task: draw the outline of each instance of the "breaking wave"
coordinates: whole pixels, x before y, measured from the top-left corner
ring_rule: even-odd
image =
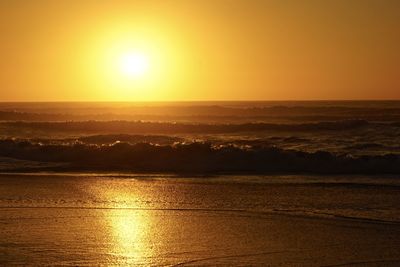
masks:
[[[400,155],[391,154],[372,156],[365,155],[361,156],[353,156],[345,154],[335,154],[324,151],[308,152],[281,149],[273,147],[260,145],[250,146],[240,146],[232,144],[224,145],[213,145],[209,143],[194,142],[190,143],[179,142],[171,145],[160,145],[149,143],[139,143],[133,144],[122,142],[102,145],[78,143],[70,145],[60,144],[43,144],[20,140],[4,139],[0,141],[0,156],[15,159],[42,162],[67,163],[55,170],[68,171],[80,171],[85,170],[102,171],[106,170],[119,171],[152,172],[201,173],[298,173],[333,174],[400,174]]]

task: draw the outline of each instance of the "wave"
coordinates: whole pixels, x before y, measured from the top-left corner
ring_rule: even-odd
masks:
[[[279,124],[273,123],[253,123],[231,124],[205,124],[183,123],[154,122],[136,121],[78,121],[56,122],[4,122],[0,123],[0,127],[18,130],[37,130],[49,132],[72,132],[121,133],[139,134],[152,133],[162,133],[166,134],[183,133],[224,133],[247,132],[278,131],[339,131],[363,128],[377,125],[380,127],[397,127],[397,124],[379,123],[373,123],[363,120],[344,120],[340,121],[328,121],[313,123]]]
[[[100,145],[105,144],[111,144],[119,142],[124,142],[132,144],[139,143],[149,143],[161,145],[166,144],[172,144],[176,142],[183,142],[184,140],[183,138],[171,136],[151,135],[140,135],[118,134],[111,134],[107,135],[100,135],[82,136],[76,140],[88,144],[96,144]]]
[[[387,146],[386,146],[382,144],[374,143],[359,143],[345,147],[345,149],[354,150],[362,150],[375,149],[388,150],[392,148]]]
[[[198,173],[293,173],[338,174],[400,174],[400,155],[390,154],[374,156],[363,155],[363,156],[338,155],[324,151],[312,152],[305,152],[294,150],[287,150],[266,146],[213,145],[209,143],[194,142],[190,143],[176,143],[172,145],[157,145],[149,143],[130,144],[121,142],[109,145],[80,144],[68,145],[46,145],[9,139],[0,140],[0,156],[15,159],[41,162],[68,163],[54,169],[64,171],[120,171],[153,172]]]
[[[177,121],[201,122],[212,121],[218,122],[263,121],[268,122],[281,121],[328,121],[350,119],[360,119],[374,121],[400,121],[400,102],[389,103],[383,102],[373,103],[339,102],[329,106],[327,102],[281,103],[276,102],[272,104],[252,102],[241,105],[237,103],[195,103],[177,104],[171,103],[159,104],[137,105],[126,103],[115,104],[95,103],[90,104],[78,103],[0,103],[0,121],[79,121],[96,120],[103,121],[118,120]]]

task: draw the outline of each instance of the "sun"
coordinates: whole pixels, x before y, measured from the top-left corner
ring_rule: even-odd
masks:
[[[87,82],[93,84],[92,88],[96,88],[96,94],[101,95],[106,99],[123,101],[132,99],[136,101],[161,100],[170,96],[170,92],[175,88],[176,79],[180,82],[181,77],[177,71],[177,66],[181,66],[176,62],[181,62],[179,54],[174,47],[168,41],[160,38],[158,33],[154,38],[151,34],[140,34],[136,32],[124,31],[122,35],[112,33],[106,34],[99,40],[95,40],[97,44],[93,44],[93,48],[88,46],[87,57],[83,57],[82,64],[87,71]]]
[[[143,53],[133,52],[129,52],[131,53],[125,53],[121,55],[120,54],[119,63],[119,70],[121,74],[127,77],[136,78],[140,77],[144,75],[148,72],[149,68],[149,59],[147,55]]]

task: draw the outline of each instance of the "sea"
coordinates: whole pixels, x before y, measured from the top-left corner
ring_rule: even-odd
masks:
[[[400,266],[400,101],[264,101],[259,102],[146,102],[0,103],[0,266]]]
[[[136,172],[200,173],[248,173],[267,174],[271,173],[288,174],[292,173],[341,174],[400,174],[400,101],[274,101],[270,102],[195,102],[87,103],[0,103],[0,170],[9,171],[49,170],[66,171],[113,171]]]

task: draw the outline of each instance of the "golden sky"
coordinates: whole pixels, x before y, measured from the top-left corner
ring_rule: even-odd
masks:
[[[318,0],[314,1],[286,0],[225,0],[140,1],[20,0],[1,0],[0,5],[0,101],[113,101],[238,100],[306,100],[329,99],[400,99],[400,1],[382,0]]]

